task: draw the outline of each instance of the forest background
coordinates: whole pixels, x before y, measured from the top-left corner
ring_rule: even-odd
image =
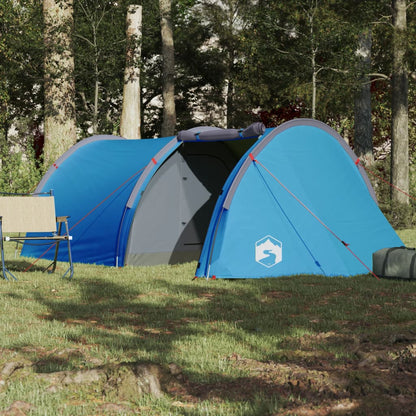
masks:
[[[169,20],[173,29],[174,51],[175,124],[173,132],[201,125],[241,128],[257,120],[271,127],[297,117],[312,117],[325,122],[340,133],[375,175],[371,177],[383,210],[394,227],[413,227],[416,222],[412,195],[416,195],[416,174],[413,164],[416,148],[416,2],[401,0],[294,0],[288,1],[242,0],[169,0]],[[69,33],[70,53],[75,62],[70,75],[74,82],[74,126],[76,141],[97,134],[120,134],[126,52],[129,47],[126,37],[126,15],[130,4],[142,4],[142,36],[140,40],[141,55],[136,65],[140,68],[141,138],[160,137],[164,116],[164,73],[161,28],[161,0],[53,0],[67,8],[71,16],[70,25],[52,32],[52,37],[62,37],[60,29]],[[45,90],[48,68],[45,61],[48,45],[45,5],[49,0],[2,0],[0,7],[0,144],[1,159],[0,192],[27,192],[33,189],[49,164],[44,162],[45,118],[48,114]],[[408,155],[402,151],[400,165],[409,173],[408,190],[411,198],[398,205],[387,183],[392,181],[391,147],[403,137],[394,137],[394,98],[399,96],[394,84],[394,75],[397,70],[397,45],[403,53],[399,63],[405,82],[405,105]],[[397,37],[395,8],[404,5],[407,21],[402,37]]]

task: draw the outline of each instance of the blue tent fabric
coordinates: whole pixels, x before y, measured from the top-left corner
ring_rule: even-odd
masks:
[[[143,188],[154,172],[175,149],[179,144],[175,138],[152,139],[137,141],[111,136],[95,136],[80,142],[58,159],[45,175],[35,192],[53,189],[57,216],[70,215],[69,223],[73,237],[72,254],[75,261],[113,266],[118,265],[118,260],[123,254],[127,243],[125,237],[127,222],[130,217],[132,207],[136,206],[138,201],[131,201],[133,191],[138,200],[140,196],[140,188],[135,187],[139,183]],[[45,258],[50,258],[53,253],[44,253],[45,247],[24,244],[22,255],[30,257],[37,257],[43,254]],[[59,255],[58,260],[66,261],[66,254],[63,250]]]
[[[377,206],[368,177],[356,166],[354,154],[346,150],[339,135],[327,126],[314,120],[297,119],[267,132],[263,140],[257,142],[230,175],[215,209],[202,252],[196,276],[201,277],[232,278],[255,278],[302,274],[344,275],[349,276],[368,273],[373,252],[384,247],[402,245],[401,241]]]

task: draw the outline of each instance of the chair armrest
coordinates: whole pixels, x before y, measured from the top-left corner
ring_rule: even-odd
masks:
[[[57,217],[56,218],[56,222],[59,223],[65,222],[69,217],[70,216],[59,216]]]

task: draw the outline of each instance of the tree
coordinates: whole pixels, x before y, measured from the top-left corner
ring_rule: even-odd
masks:
[[[0,4],[0,134],[7,143],[9,127],[20,118],[30,120],[29,125],[34,129],[42,123],[42,115],[39,109],[43,101],[42,79],[43,75],[42,61],[43,49],[40,0],[22,0],[18,2],[11,0],[3,0]],[[21,140],[20,145],[26,145]]]
[[[374,161],[373,151],[372,132],[373,128],[372,123],[371,96],[371,80],[370,76],[371,70],[371,49],[372,41],[371,30],[368,29],[361,34],[359,38],[359,46],[357,52],[358,63],[357,68],[359,84],[357,88],[354,107],[355,111],[354,128],[354,149],[357,156],[366,164],[372,164]]]
[[[125,73],[124,77],[123,104],[120,127],[120,132],[121,136],[130,139],[141,139],[141,134],[140,129],[141,125],[140,92],[140,72],[141,44],[142,8],[142,6],[132,5],[128,7],[127,18],[127,53]]]
[[[250,22],[241,39],[246,51],[244,61],[241,65],[242,71],[237,83],[240,94],[253,108],[259,107],[263,110],[271,111],[281,108],[297,107],[302,108],[302,115],[330,121],[333,125],[349,124],[344,120],[351,120],[355,66],[354,51],[356,47],[355,27],[346,19],[347,13],[341,13],[349,2],[334,0],[327,2],[319,0],[294,0],[290,2],[273,2],[261,1],[249,16]]]
[[[246,62],[245,52],[242,41],[243,40],[249,23],[248,15],[254,12],[256,6],[256,2],[252,0],[203,0],[201,3],[200,17],[202,22],[208,27],[212,34],[209,46],[213,50],[217,49],[217,67],[215,70],[220,77],[219,81],[221,82],[223,101],[222,105],[218,106],[217,113],[222,113],[221,121],[224,127],[241,127],[244,118],[244,114],[247,109],[241,106],[241,97],[239,85],[239,81],[240,75]]]
[[[225,68],[222,52],[218,44],[213,42],[215,35],[199,0],[178,0],[172,10],[172,18],[174,22],[175,56],[175,106],[177,118],[177,125],[184,129],[193,127],[201,124],[225,127],[226,123],[224,115],[224,90]]]
[[[391,139],[392,143],[391,162],[392,185],[407,193],[409,192],[409,159],[408,112],[408,71],[406,59],[407,47],[407,39],[406,0],[392,0],[393,18],[392,17],[393,28],[393,63],[392,86],[392,124]],[[409,196],[392,187],[392,200],[400,203],[409,204]]]
[[[385,17],[389,11],[386,1],[373,0],[369,0],[365,2],[354,0],[346,11],[354,26],[357,32],[357,46],[355,54],[357,60],[355,68],[357,76],[355,90],[354,113],[354,151],[364,164],[372,164],[374,160],[373,131],[375,128],[373,125],[373,101],[377,106],[378,100],[372,100],[372,88],[374,92],[377,87],[377,82],[382,78],[384,82],[390,80],[387,74],[373,73],[373,66],[380,71],[380,66],[379,62],[373,62],[372,50],[380,45],[377,41],[377,34],[381,32],[374,29],[378,26],[384,26],[383,37],[385,37],[385,28],[388,26],[380,24],[386,21]],[[372,42],[374,37],[377,43]]]
[[[96,133],[119,134],[124,82],[124,67],[120,62],[125,62],[126,38],[125,24],[127,9],[131,0],[78,0],[74,3],[75,9],[75,62],[77,123],[82,137]],[[194,127],[196,123],[211,124],[217,121],[218,106],[222,99],[222,67],[219,63],[217,48],[206,48],[211,36],[209,29],[204,25],[195,9],[196,0],[177,0],[171,10],[175,43],[175,108],[177,123],[182,128]],[[152,0],[142,0],[143,23],[141,45],[140,79],[141,95],[141,137],[160,136],[163,118],[163,65],[159,2]]]
[[[174,135],[176,124],[175,96],[174,87],[175,63],[174,56],[174,46],[171,15],[171,0],[159,0],[162,47],[163,67],[163,119],[161,133],[163,137]]]
[[[75,24],[74,35],[75,43],[74,47],[75,57],[76,103],[77,123],[83,137],[97,133],[119,134],[120,116],[121,116],[124,66],[119,63],[125,62],[126,33],[125,28],[127,5],[125,0],[77,0],[74,5]]]
[[[43,121],[42,117],[43,91],[42,87],[43,75],[43,65],[42,13],[41,0],[2,0],[0,4],[0,189],[7,192],[28,192],[35,186],[41,175],[39,168],[40,164],[35,159],[34,147],[41,147],[43,135],[38,134]]]
[[[50,165],[77,141],[76,129],[75,98],[74,65],[74,57],[72,43],[73,19],[73,0],[43,0],[43,10],[45,26],[44,31],[45,56],[44,63],[45,77],[44,81],[45,99],[45,134],[44,161],[46,168]]]

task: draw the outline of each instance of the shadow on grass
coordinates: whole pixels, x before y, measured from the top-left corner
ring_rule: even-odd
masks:
[[[76,346],[62,351],[47,354],[34,363],[35,371],[40,373],[76,369],[85,359],[83,347],[93,346],[107,350],[110,355],[133,361],[151,361],[166,367],[172,360],[179,359],[186,378],[184,382],[186,393],[203,400],[250,401],[264,394],[270,402],[296,404],[308,402],[311,407],[341,400],[348,400],[356,406],[349,414],[379,415],[380,406],[393,412],[401,407],[396,396],[414,394],[414,388],[405,389],[403,382],[394,390],[395,374],[375,365],[368,368],[360,367],[356,352],[362,333],[369,328],[360,329],[360,316],[370,313],[382,314],[382,310],[372,309],[367,295],[374,292],[374,285],[369,286],[367,292],[356,293],[348,281],[338,282],[335,289],[326,278],[306,279],[302,278],[227,282],[179,282],[158,278],[144,285],[121,281],[117,283],[104,278],[91,280],[74,279],[71,283],[78,286],[80,293],[75,299],[55,298],[33,291],[33,297],[49,311],[40,319],[63,322],[67,327],[65,338]],[[217,365],[210,363],[210,353],[221,364]],[[383,324],[374,319],[373,327]],[[354,295],[359,299],[352,302]]]
[[[22,272],[22,273],[28,270],[31,270],[32,272],[41,271],[45,271],[45,267],[39,265],[35,265],[31,262],[23,260],[17,259],[15,260],[9,260],[5,262],[6,268],[13,272]]]

